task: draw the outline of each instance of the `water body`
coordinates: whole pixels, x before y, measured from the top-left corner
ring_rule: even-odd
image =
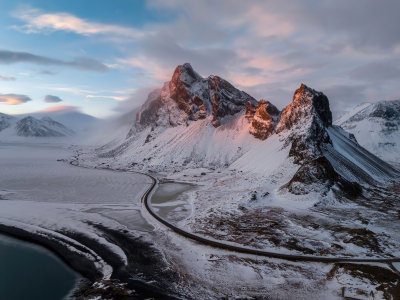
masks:
[[[34,299],[49,300],[65,299],[76,284],[79,279],[79,275],[74,272],[59,259],[49,251],[43,248],[30,243],[24,242],[8,237],[0,235],[0,299],[14,300],[30,300]]]
[[[180,183],[172,182],[165,183],[159,184],[157,189],[152,196],[150,201],[151,205],[156,213],[165,219],[174,222],[178,222],[183,219],[189,216],[191,212],[191,206],[188,197],[186,193],[194,188],[194,186],[189,184]]]

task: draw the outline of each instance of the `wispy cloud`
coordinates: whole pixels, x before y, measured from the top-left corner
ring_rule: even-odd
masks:
[[[98,22],[93,22],[83,19],[71,14],[63,12],[55,13],[47,13],[35,8],[25,7],[14,11],[13,16],[26,23],[21,26],[12,26],[16,29],[28,33],[36,33],[60,31],[65,31],[88,36],[91,35],[116,35],[131,38],[138,38],[142,37],[144,33],[141,31],[131,27],[126,27],[118,25],[100,23]]]
[[[15,105],[22,104],[28,102],[32,100],[31,98],[25,95],[17,94],[0,94],[0,103],[4,103],[10,105]]]
[[[56,103],[64,101],[60,98],[60,97],[52,95],[46,95],[44,99],[45,102],[48,103]]]
[[[14,81],[17,80],[13,77],[9,77],[0,75],[0,81]]]
[[[0,64],[11,64],[24,62],[27,63],[31,63],[39,65],[48,65],[69,67],[78,69],[91,71],[102,72],[108,71],[108,67],[102,63],[92,58],[86,57],[78,57],[70,61],[66,61],[49,57],[37,55],[31,53],[25,52],[19,52],[7,50],[0,50]]]
[[[126,97],[115,96],[107,95],[94,95],[88,94],[90,95],[86,95],[86,99],[93,99],[100,98],[107,99],[111,99],[119,101],[123,101],[126,100]]]
[[[39,74],[44,75],[55,75],[56,73],[52,71],[46,70],[42,70],[38,72]]]

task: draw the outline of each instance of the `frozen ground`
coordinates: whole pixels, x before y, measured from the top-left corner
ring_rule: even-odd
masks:
[[[151,181],[148,177],[133,173],[127,173],[104,170],[87,169],[70,165],[67,159],[73,154],[72,150],[63,144],[47,143],[0,143],[0,225],[2,230],[16,234],[21,237],[36,241],[50,248],[66,259],[70,264],[92,280],[106,282],[128,276],[132,276],[138,280],[146,282],[150,273],[155,278],[164,271],[146,270],[153,264],[162,267],[165,263],[160,253],[156,251],[150,242],[150,234],[153,228],[141,215],[140,197],[150,185]],[[142,266],[137,260],[142,260],[141,253],[135,253],[139,248],[155,261],[150,264],[144,261]],[[136,268],[137,274],[125,275],[126,271],[130,272]],[[173,282],[166,277],[169,285]]]
[[[13,226],[61,244],[92,262],[101,273],[102,280],[91,289],[93,294],[113,284],[116,274],[124,274],[121,270],[127,269],[130,276],[119,276],[122,286],[129,282],[124,292],[130,291],[132,282],[147,283],[153,279],[158,282],[158,287],[169,287],[181,294],[183,298],[212,299],[219,297],[257,297],[261,299],[292,299],[295,292],[297,299],[340,299],[344,286],[346,296],[368,295],[372,290],[377,300],[391,294],[399,282],[399,277],[385,265],[364,265],[301,263],[232,253],[200,245],[176,235],[163,227],[141,210],[140,198],[151,182],[147,177],[138,174],[97,169],[87,169],[70,165],[66,159],[74,154],[71,148],[61,144],[34,144],[2,143],[0,147],[0,225]],[[289,199],[282,204],[278,202],[279,191],[268,191],[268,182],[260,189],[255,201],[251,200],[253,189],[261,187],[256,178],[233,170],[210,170],[202,168],[168,175],[170,179],[195,183],[197,187],[187,190],[180,185],[165,183],[159,191],[159,205],[172,200],[174,205],[170,206],[162,205],[157,208],[168,214],[175,212],[180,225],[199,231],[208,228],[225,217],[226,221],[234,222],[235,218],[226,212],[237,212],[236,217],[253,211],[265,206],[268,212],[275,207],[285,205],[282,217],[288,217],[288,221],[282,222],[289,231],[281,230],[282,240],[288,235],[301,232],[301,227],[307,227],[306,234],[318,234],[314,239],[329,239],[329,234],[323,228],[315,229],[305,224],[317,216],[327,221],[338,211],[320,213],[316,206],[309,215],[302,217],[301,213],[316,203],[311,199]],[[387,228],[393,222],[390,218],[385,221],[374,222],[370,228],[376,231],[377,225]],[[209,234],[219,234],[228,228],[217,225],[222,231],[214,231]],[[201,216],[198,229],[192,222]],[[240,209],[243,204],[249,204],[247,212]],[[285,180],[285,174],[270,180]],[[222,235],[217,237],[226,241],[229,235]],[[244,230],[244,234],[254,236],[253,232]],[[371,252],[360,247],[366,256]],[[235,197],[247,193],[249,198]],[[261,191],[270,192],[270,197],[265,196]],[[250,238],[248,245],[255,246]],[[360,210],[352,203],[354,211]],[[388,242],[397,241],[397,236]],[[239,237],[232,232],[232,238]],[[361,218],[359,224],[364,224]],[[301,238],[307,241],[307,236]]]
[[[188,168],[179,172],[151,173],[164,182],[172,180],[194,184],[196,186],[180,194],[176,190],[182,190],[182,185],[163,183],[156,194],[157,202],[154,208],[171,222],[197,233],[231,243],[284,253],[329,256],[368,257],[390,257],[399,255],[399,231],[398,213],[392,206],[396,201],[396,191],[387,197],[386,204],[377,199],[360,199],[356,201],[338,201],[331,193],[322,198],[318,193],[296,196],[277,188],[288,181],[294,171],[291,160],[286,161],[286,169],[257,169],[257,157],[250,155],[254,168],[239,170],[240,162],[227,169]],[[339,299],[343,293],[348,297],[367,299],[373,294],[377,299],[384,298],[390,299],[399,288],[399,277],[385,264],[374,265],[299,263],[236,254],[201,246],[176,235],[155,222],[157,241],[173,269],[184,277],[183,291],[191,285],[191,295],[201,298],[250,296],[265,299],[291,299],[294,291],[299,299]],[[81,153],[85,159],[81,162],[95,165],[95,160],[88,159],[89,154]],[[122,168],[118,161],[107,160],[103,164]],[[274,161],[271,157],[271,167]]]

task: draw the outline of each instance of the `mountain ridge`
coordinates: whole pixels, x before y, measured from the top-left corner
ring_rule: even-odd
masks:
[[[202,77],[193,70],[189,63],[176,67],[170,82],[165,83],[162,88],[153,91],[137,114],[135,122],[127,135],[98,149],[98,157],[112,164],[117,163],[126,166],[158,172],[176,172],[188,168],[207,168],[212,170],[223,168],[238,172],[244,172],[265,178],[273,176],[281,176],[278,188],[285,189],[294,194],[305,194],[316,192],[326,195],[332,189],[339,195],[350,197],[359,196],[362,192],[362,185],[382,183],[395,177],[398,171],[361,147],[351,135],[333,124],[328,98],[322,93],[303,84],[294,92],[293,99],[281,112],[268,101],[263,100],[259,101],[217,76]],[[285,168],[286,174],[279,175]]]

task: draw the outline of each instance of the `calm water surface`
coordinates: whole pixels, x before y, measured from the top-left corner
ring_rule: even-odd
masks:
[[[44,248],[22,241],[0,235],[0,299],[15,300],[36,300],[50,300],[65,299],[74,287],[79,277],[79,276],[54,255]]]

